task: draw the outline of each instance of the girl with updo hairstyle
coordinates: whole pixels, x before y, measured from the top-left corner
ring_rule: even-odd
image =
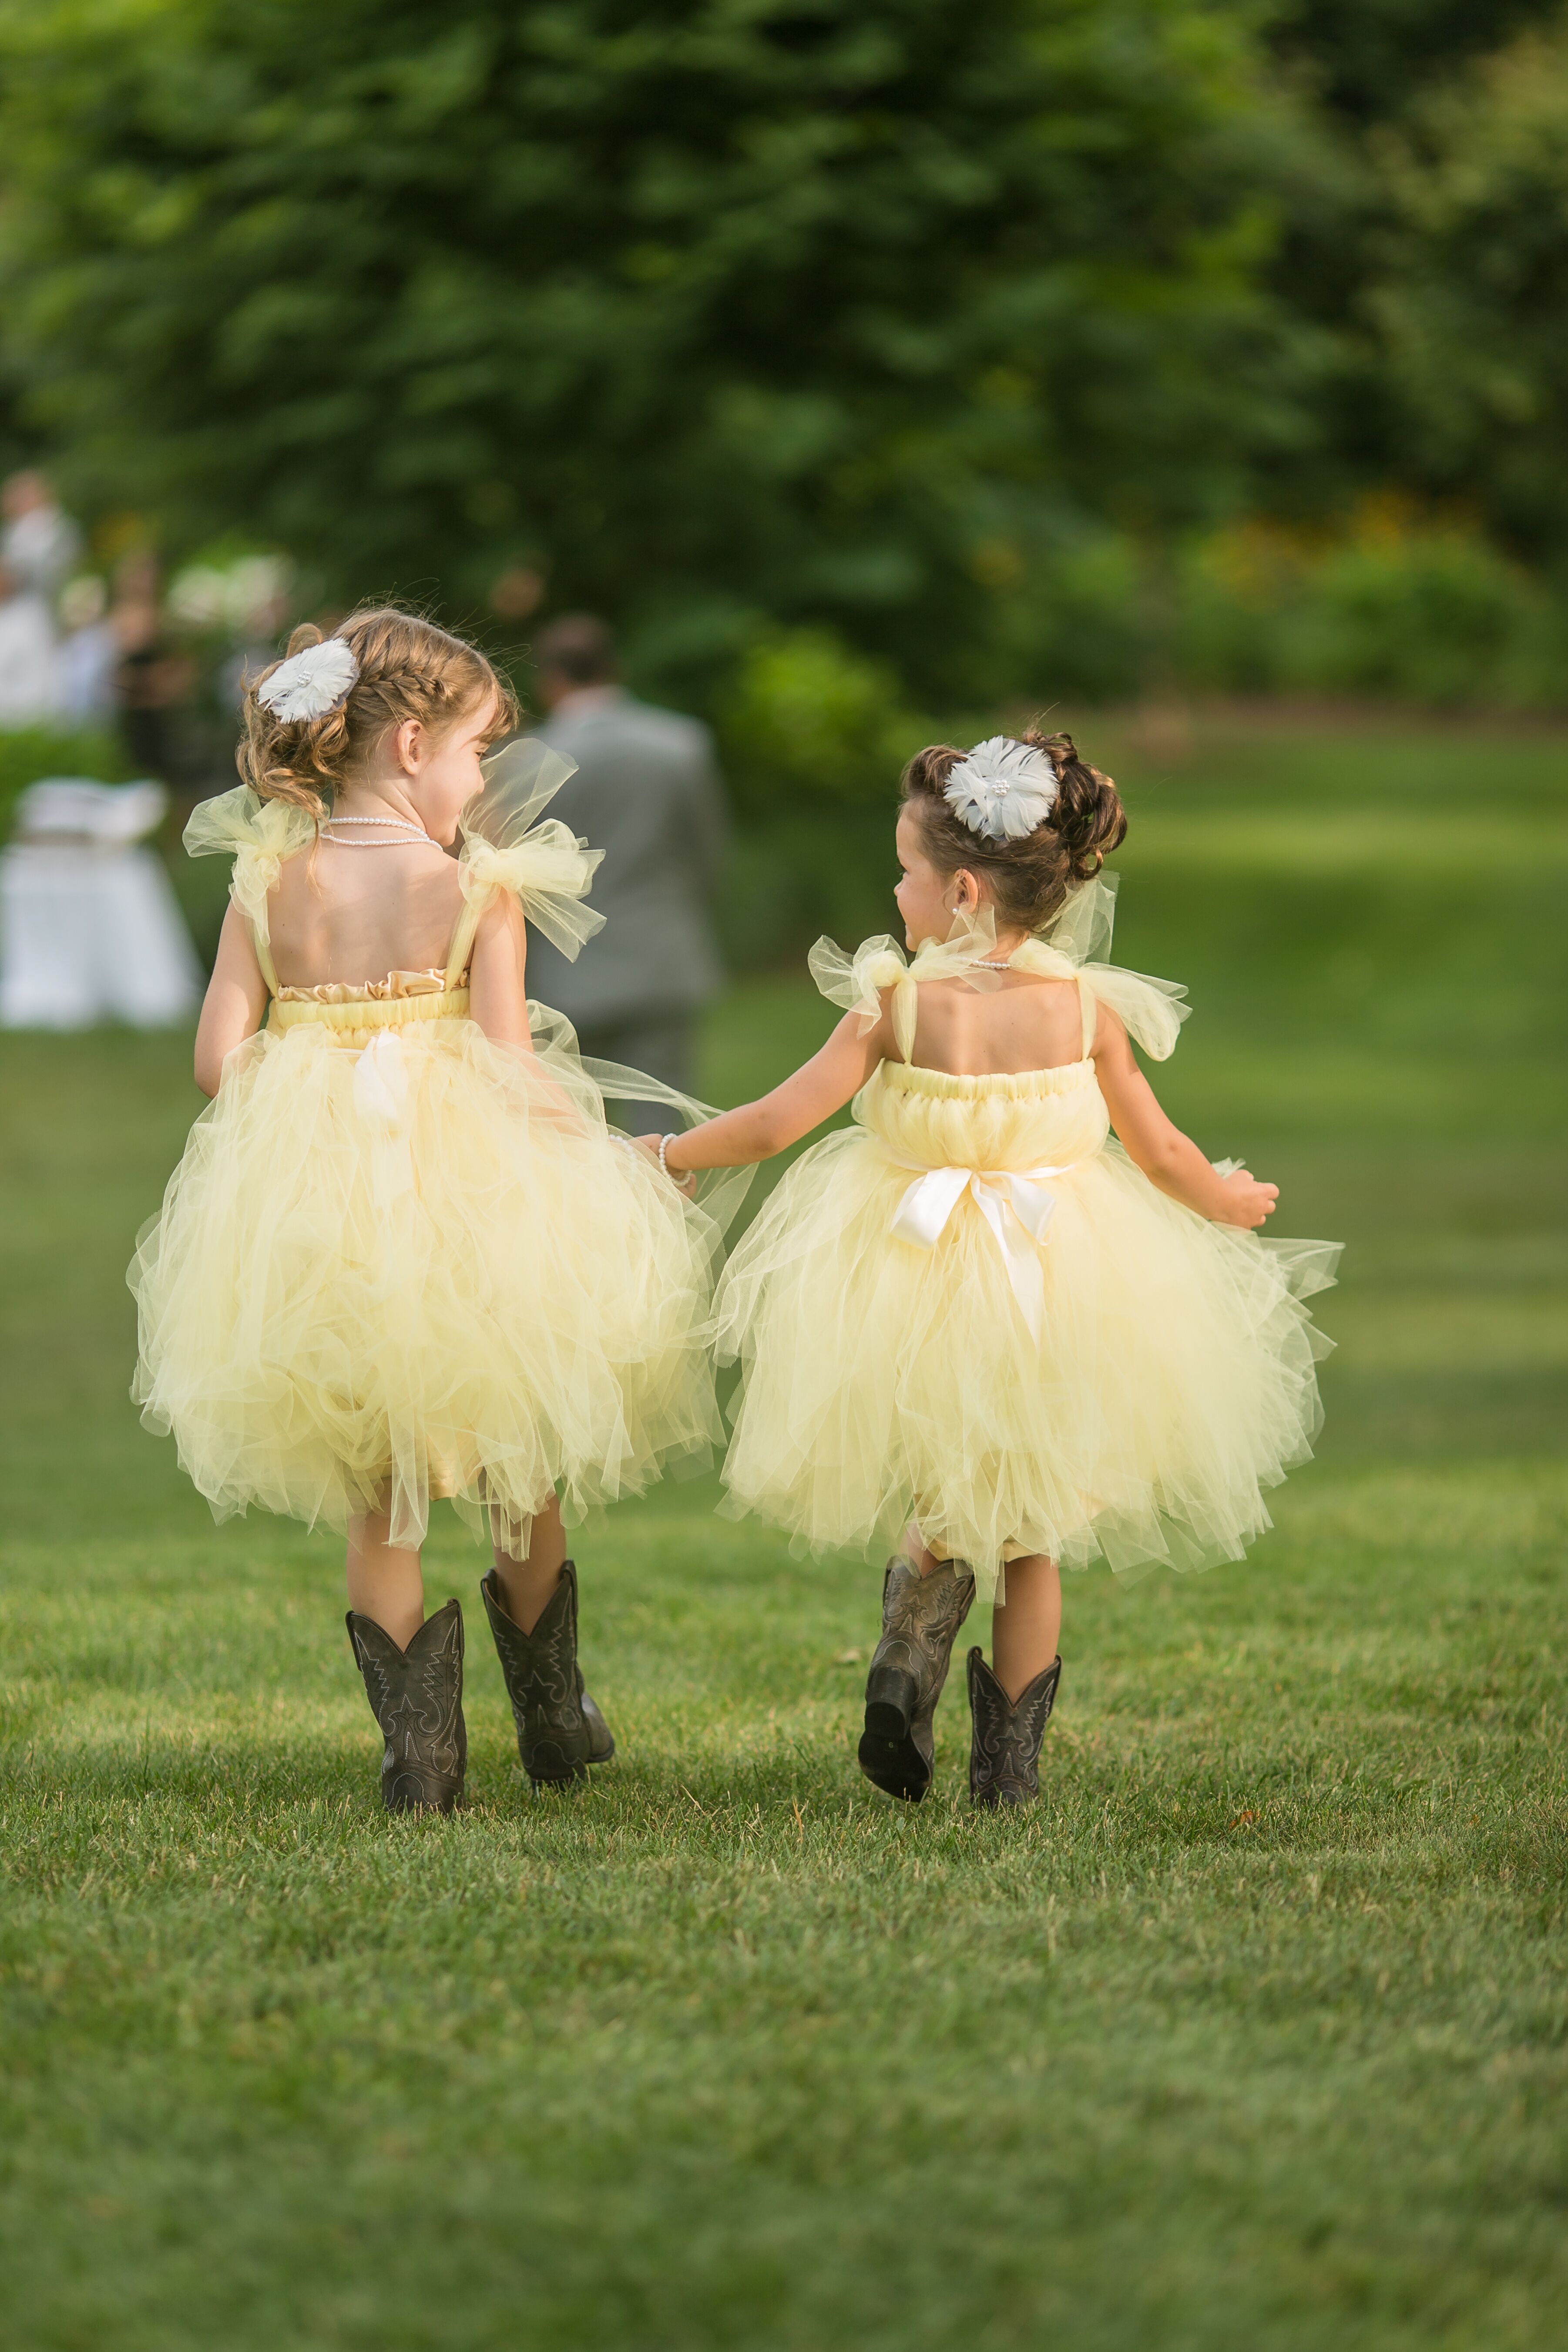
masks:
[[[1113,782],[1081,760],[1070,735],[1030,732],[1014,740],[1048,761],[1058,780],[1048,822],[1019,835],[994,841],[973,827],[945,796],[953,771],[969,756],[952,746],[931,746],[911,759],[901,778],[904,801],[915,811],[927,856],[946,873],[970,872],[988,884],[997,925],[1040,933],[1061,909],[1072,887],[1092,880],[1127,835],[1127,819]]]
[[[968,1652],[971,1802],[984,1809],[1030,1801],[1059,1679],[1060,1570],[1102,1560],[1118,1574],[1238,1558],[1269,1522],[1263,1494],[1308,1454],[1320,1418],[1314,1361],[1323,1349],[1301,1301],[1331,1279],[1332,1246],[1259,1239],[1278,1190],[1205,1154],[1163,1115],[1132,1051],[1167,1057],[1186,1012],[1183,989],[1109,964],[1113,895],[1100,868],[1128,831],[1116,787],[1062,734],[1031,733],[921,750],[905,769],[896,835],[904,948],[884,934],[847,956],[824,940],[809,959],[818,987],[847,1012],[816,1057],[766,1097],[663,1142],[662,1163],[674,1175],[757,1161],[786,1148],[852,1100],[854,1125],[822,1139],[791,1168],[730,1261],[716,1309],[721,1353],[742,1361],[723,1507],[768,1517],[804,1547],[861,1549],[891,1542],[858,1751],[860,1770],[888,1796],[918,1803],[934,1777],[934,1716],[957,1633],[977,1595],[993,1602],[992,1656]]]
[[[599,857],[542,810],[573,767],[541,742],[514,740],[516,700],[481,651],[416,614],[383,606],[356,613],[330,636],[306,626],[246,690],[239,787],[198,806],[184,835],[188,851],[232,858],[231,900],[196,1038],[196,1081],[211,1098],[131,1267],[142,1338],[136,1388],[147,1427],[174,1434],[182,1465],[220,1519],[257,1505],[347,1534],[348,1633],[384,1741],[381,1794],[389,1810],[451,1809],[464,1789],[463,1620],[456,1599],[426,1618],[420,1559],[432,1497],[449,1496],[494,1551],[481,1590],[528,1773],[535,1786],[580,1779],[615,1748],[576,1664],[577,1584],[563,1527],[591,1505],[644,1488],[667,1459],[700,1455],[720,1432],[704,1338],[726,1193],[698,1207],[609,1128],[605,1093],[701,1110],[640,1074],[581,1062],[569,1024],[526,998],[527,919],[571,957],[602,921],[584,904]]]

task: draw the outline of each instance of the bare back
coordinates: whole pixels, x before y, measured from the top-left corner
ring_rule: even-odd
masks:
[[[394,971],[426,971],[443,970],[463,903],[458,863],[433,843],[369,848],[347,847],[322,840],[310,851],[285,861],[268,903],[269,940],[279,984],[305,989],[329,982],[362,987],[383,981]]]
[[[919,1065],[952,1076],[1010,1074],[1071,1065],[1086,1058],[1085,1015],[1077,982],[1011,971],[997,973],[998,988],[979,990],[961,980],[932,980],[921,984],[911,1059]]]

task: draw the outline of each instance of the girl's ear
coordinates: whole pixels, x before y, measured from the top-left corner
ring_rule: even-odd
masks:
[[[968,869],[959,868],[952,877],[955,911],[967,913],[977,908],[980,902],[980,889],[974,876]]]
[[[392,738],[392,748],[398,765],[408,775],[416,776],[422,761],[425,730],[418,719],[408,719],[399,724]]]

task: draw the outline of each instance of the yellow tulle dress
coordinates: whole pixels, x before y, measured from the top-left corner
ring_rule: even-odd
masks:
[[[647,1077],[579,1059],[569,1024],[532,1003],[533,1056],[492,1044],[468,1015],[467,965],[479,916],[494,892],[512,891],[531,921],[571,954],[601,923],[582,903],[598,857],[538,810],[573,769],[541,744],[500,753],[464,828],[460,878],[465,905],[444,971],[395,971],[371,986],[279,987],[268,940],[268,897],[285,858],[309,852],[316,828],[303,814],[240,788],[199,805],[185,833],[189,851],[233,856],[232,896],[247,920],[271,997],[266,1026],[231,1055],[129,1269],[141,1322],[135,1395],[150,1430],[174,1433],[182,1465],[220,1519],[251,1506],[341,1528],[354,1512],[385,1502],[395,1543],[422,1541],[432,1496],[449,1496],[477,1530],[525,1549],[527,1522],[557,1490],[567,1517],[645,1486],[665,1464],[706,1455],[721,1433],[704,1330],[733,1189],[692,1204],[607,1122],[605,1096],[668,1101],[682,1118],[702,1111]]]
[[[1082,1059],[1022,1074],[952,1076],[910,1061],[921,984],[941,979],[999,986],[980,959],[995,952],[984,933],[921,949],[910,965],[889,938],[869,940],[851,960],[825,940],[811,960],[823,992],[874,1022],[889,990],[900,1059],[884,1061],[854,1100],[854,1128],[830,1135],[792,1167],[731,1259],[716,1305],[721,1353],[744,1365],[724,1475],[728,1514],[760,1513],[811,1548],[896,1546],[911,1517],[933,1551],[970,1562],[983,1599],[1003,1585],[1005,1560],[1038,1552],[1076,1569],[1100,1556],[1119,1572],[1236,1559],[1269,1522],[1263,1494],[1308,1455],[1321,1419],[1315,1362],[1328,1349],[1301,1302],[1333,1279],[1334,1244],[1268,1239],[1208,1222],[1157,1191],[1112,1138],[1091,1055],[1099,1004],[1110,1004],[1152,1056],[1168,1055],[1185,1012],[1182,989],[1108,964],[1113,891],[1099,881],[1077,893],[1047,939],[1028,940],[1009,959],[1014,969],[1077,982],[1082,1012]]]

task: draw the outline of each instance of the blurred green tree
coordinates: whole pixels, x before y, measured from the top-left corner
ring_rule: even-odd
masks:
[[[1559,10],[1550,27],[1531,27],[1463,78],[1429,93],[1386,158],[1395,211],[1368,299],[1383,337],[1389,373],[1411,424],[1411,457],[1435,489],[1464,498],[1491,531],[1563,577],[1568,572],[1568,485],[1562,457],[1568,436],[1568,13]]]
[[[1478,101],[1485,110],[1494,53],[1530,28],[1562,21],[1561,0],[1275,0],[1266,19],[1269,50],[1300,101],[1288,118],[1291,133],[1274,167],[1282,223],[1268,280],[1282,310],[1298,323],[1297,350],[1309,361],[1311,425],[1259,479],[1263,503],[1297,519],[1348,506],[1364,490],[1396,484],[1422,495],[1453,488],[1458,478],[1424,419],[1427,402],[1406,358],[1390,352],[1388,307],[1382,291],[1395,252],[1399,268],[1416,262],[1405,226],[1413,206],[1408,142],[1429,145],[1435,102],[1451,137]],[[1422,274],[1430,281],[1441,278],[1444,263],[1433,249]]]
[[[1253,12],[1218,0],[0,0],[0,173],[5,187],[0,300],[31,418],[56,439],[80,495],[160,512],[178,544],[239,522],[313,565],[325,596],[395,591],[471,614],[500,565],[526,559],[547,570],[553,601],[596,604],[630,625],[647,676],[710,671],[769,624],[821,623],[899,665],[921,702],[980,689],[997,612],[1060,536],[1098,514],[1140,532],[1200,520],[1234,502],[1253,450],[1299,433],[1276,313],[1256,289],[1277,210],[1264,196]]]
[[[1558,0],[1278,0],[1272,13],[1272,38],[1279,55],[1305,70],[1328,110],[1351,123],[1368,124],[1397,119],[1430,88],[1434,76],[1450,74],[1466,61],[1493,49],[1531,21],[1545,19],[1557,13]]]

